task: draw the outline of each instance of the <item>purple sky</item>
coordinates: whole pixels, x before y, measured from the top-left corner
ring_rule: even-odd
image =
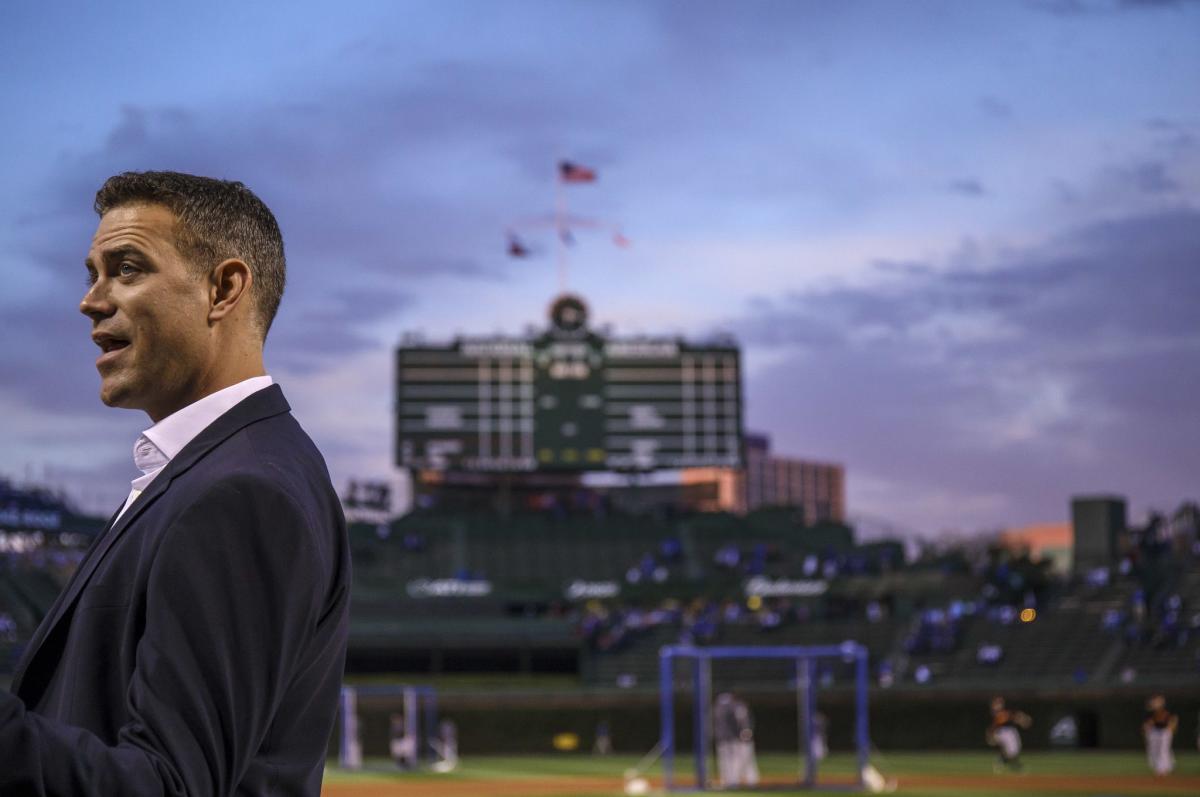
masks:
[[[286,14],[241,3],[54,7],[8,3],[0,13],[0,97],[6,110],[0,164],[6,344],[0,352],[0,474],[61,484],[94,512],[115,508],[135,474],[129,450],[146,417],[100,405],[87,319],[78,314],[95,189],[109,173],[165,167],[246,181],[278,214],[289,252],[289,288],[267,347],[268,365],[327,457],[335,479],[391,476],[391,349],[406,330],[437,339],[460,333],[518,332],[540,322],[557,286],[551,240],[532,236],[544,257],[506,259],[503,230],[515,219],[551,210],[554,161],[565,156],[599,170],[598,183],[569,189],[572,211],[619,223],[634,246],[617,250],[604,235],[581,232],[571,255],[571,287],[589,298],[595,318],[622,333],[734,333],[746,348],[748,427],[770,433],[777,452],[845,463],[851,513],[925,533],[1065,520],[1073,492],[1113,491],[1129,496],[1134,516],[1200,497],[1200,202],[1200,3],[1140,0],[1032,0],[1028,2],[478,2],[291,4]]]

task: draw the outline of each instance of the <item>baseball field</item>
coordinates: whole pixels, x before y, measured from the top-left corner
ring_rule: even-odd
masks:
[[[1200,795],[1200,752],[1176,746],[1177,766],[1173,775],[1162,777],[1150,775],[1144,756],[1135,752],[1072,752],[1030,753],[1023,756],[1024,765],[1022,773],[995,773],[993,769],[994,756],[986,752],[906,753],[880,754],[871,759],[897,794],[907,797],[1007,797],[1014,794],[1024,797],[1176,797]],[[638,762],[635,757],[615,756],[562,755],[465,758],[453,773],[397,773],[388,760],[370,760],[361,772],[344,772],[331,763],[325,775],[324,797],[614,797],[624,796],[624,773]],[[786,788],[796,781],[797,762],[795,756],[767,755],[758,757],[764,781],[776,787],[768,793],[776,795],[811,794],[808,790]],[[854,764],[850,756],[834,756],[822,766],[820,783],[844,788],[851,783]],[[661,793],[661,770],[653,767],[645,773],[652,795]],[[754,794],[725,791],[721,794]]]

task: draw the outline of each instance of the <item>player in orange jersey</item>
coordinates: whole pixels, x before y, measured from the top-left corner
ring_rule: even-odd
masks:
[[[985,736],[989,745],[997,747],[999,752],[999,760],[996,765],[996,771],[1020,771],[1022,767],[1019,757],[1022,747],[1020,730],[1029,728],[1033,722],[1025,712],[1008,709],[1003,698],[996,695],[991,702],[991,722]]]

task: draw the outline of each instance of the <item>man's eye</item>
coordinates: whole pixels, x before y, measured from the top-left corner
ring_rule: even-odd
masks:
[[[137,273],[138,269],[132,264],[128,262],[121,262],[118,267],[118,276],[131,276]]]

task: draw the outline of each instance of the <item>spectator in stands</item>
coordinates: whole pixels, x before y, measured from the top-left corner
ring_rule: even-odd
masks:
[[[733,569],[737,567],[740,561],[741,555],[739,550],[736,545],[731,544],[727,544],[718,548],[714,554],[714,564],[720,568],[725,569]]]
[[[1110,632],[1114,632],[1119,631],[1124,621],[1123,616],[1119,609],[1111,608],[1104,611],[1102,622],[1104,630]]]
[[[782,626],[783,622],[783,614],[779,609],[778,605],[765,605],[757,614],[760,630],[765,631],[772,631]]]
[[[878,683],[881,688],[889,688],[895,684],[895,674],[893,665],[890,659],[885,658],[880,663],[878,669]]]
[[[675,563],[682,559],[683,550],[681,542],[677,538],[671,537],[662,541],[660,545],[660,554],[664,563]]]
[[[748,576],[761,575],[765,573],[768,555],[767,546],[762,543],[757,543],[752,547],[750,555],[748,556],[744,565],[744,570]]]
[[[705,601],[696,601],[684,618],[685,633],[688,642],[709,644],[715,640],[718,630],[718,621],[719,615],[716,606]]]

